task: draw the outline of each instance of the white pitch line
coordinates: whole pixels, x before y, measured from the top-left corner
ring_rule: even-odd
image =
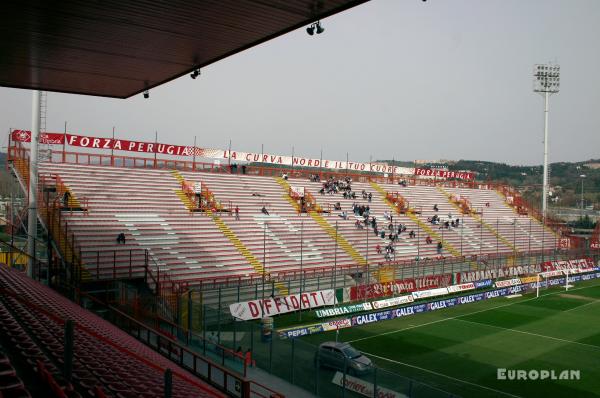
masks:
[[[596,349],[600,349],[600,346],[569,340],[530,332],[509,328],[478,322],[461,319],[453,319],[456,321],[486,326],[494,328],[513,332],[523,334],[554,340],[571,344],[575,344],[593,348]]]
[[[485,312],[513,305],[530,301],[538,299],[538,297],[532,297],[532,298],[524,300],[512,302],[507,304],[472,312],[451,317],[444,318],[429,322],[396,330],[391,331],[378,334],[348,341],[350,343],[376,338],[382,336],[401,332],[446,321],[455,319],[471,315]],[[570,289],[572,291],[585,289],[594,287],[598,287],[598,285],[593,285],[591,286],[586,286],[578,288]],[[560,291],[539,295],[542,297],[558,294],[562,294],[564,292]]]
[[[517,398],[521,398],[520,396],[512,394],[506,392],[482,385],[460,379],[437,372],[428,369],[402,362],[379,356],[371,353],[363,352],[364,354],[378,358],[383,360],[413,368],[426,372],[439,376],[447,378],[462,383],[467,384],[488,390],[497,393],[507,396]]]

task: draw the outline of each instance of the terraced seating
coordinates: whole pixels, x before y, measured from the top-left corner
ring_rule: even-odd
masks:
[[[163,396],[163,373],[168,367],[173,373],[173,397],[220,397],[225,395],[200,381],[176,365],[109,323],[69,301],[47,287],[3,265],[0,269],[0,333],[2,340],[11,342],[14,351],[20,355],[32,366],[42,363],[49,373],[54,375],[68,397],[93,396],[93,390],[99,387],[109,397],[149,397]],[[73,386],[62,380],[64,322],[67,318],[75,321],[73,372]]]
[[[6,354],[6,351],[0,343],[0,397],[13,398],[28,398],[32,396],[26,388],[21,378],[17,375],[17,371]],[[12,323],[12,319],[9,314],[7,314],[4,308],[0,304],[0,318],[2,322],[11,325]]]
[[[172,279],[205,278],[236,275],[247,275],[254,272],[241,255],[231,247],[229,240],[216,228],[210,218],[198,214],[192,215],[182,204],[175,192],[181,186],[168,170],[148,170],[44,163],[40,165],[40,174],[58,174],[76,196],[88,198],[88,212],[63,212],[63,216],[83,249],[82,257],[89,270],[94,272],[97,267],[99,253],[103,253],[100,266],[108,274],[112,272],[112,250],[119,250],[120,256],[128,265],[129,251],[133,251],[132,262],[138,273],[142,273],[144,261],[143,249],[147,249],[162,269],[168,268]],[[121,231],[125,233],[126,241],[125,245],[117,245],[116,238]]]
[[[336,261],[340,265],[349,265],[354,262],[343,250],[338,248],[336,257],[335,243],[310,216],[299,214],[286,198],[288,194],[274,178],[266,177],[220,174],[181,172],[186,181],[201,181],[208,186],[218,200],[224,204],[239,208],[240,219],[236,220],[232,212],[220,217],[235,233],[244,244],[260,261],[265,263],[267,271],[273,273],[300,269],[318,268]],[[267,207],[268,215],[261,213],[262,206]]]
[[[132,275],[142,275],[146,249],[162,271],[168,269],[171,279],[193,282],[203,279],[261,277],[264,272],[273,275],[330,266],[352,266],[385,262],[383,253],[376,253],[376,246],[385,247],[389,242],[388,220],[384,218],[384,212],[392,212],[395,226],[402,222],[408,229],[398,237],[394,260],[439,257],[436,248],[437,241],[443,241],[442,257],[532,250],[555,247],[555,236],[529,217],[516,215],[497,192],[483,189],[443,188],[423,185],[407,186],[361,182],[351,183],[357,199],[343,199],[342,195],[319,195],[321,183],[291,177],[286,183],[276,178],[238,174],[177,171],[49,163],[41,163],[40,175],[58,175],[69,188],[75,198],[86,199],[87,212],[63,211],[63,217],[81,247],[84,264],[91,273],[110,278],[115,262],[126,268],[130,266]],[[226,210],[219,214],[191,212],[186,197],[181,195],[182,181],[192,184],[199,181],[209,189]],[[286,189],[287,184],[306,188],[325,211],[321,216],[299,214]],[[371,215],[376,217],[380,231],[385,230],[386,238],[377,237],[370,228],[357,229],[352,209],[352,203],[370,205]],[[385,198],[385,192],[400,192],[414,210],[418,210],[417,214],[396,214]],[[483,216],[462,215],[457,207],[449,199],[449,195],[464,196],[471,201],[473,208],[483,209]],[[460,227],[447,229],[427,222],[435,213],[444,221],[450,214],[453,219],[460,218]],[[337,201],[349,217],[344,221],[332,208]],[[126,244],[117,245],[116,237],[121,232],[125,232]],[[362,198],[360,193],[364,190],[372,194],[371,202]],[[240,220],[236,219],[232,211],[239,207]],[[428,235],[434,240],[430,245],[424,241]],[[260,212],[263,205],[267,208],[269,215]],[[415,238],[408,237],[411,230],[415,232]],[[437,212],[433,210],[434,203],[439,207]],[[336,245],[335,232],[336,224],[338,240]]]
[[[445,188],[449,192],[468,198],[472,204],[473,208],[480,210],[484,221],[491,225],[503,237],[515,247],[518,251],[525,252],[551,248],[556,247],[556,236],[554,232],[546,228],[538,221],[526,215],[520,215],[511,207],[506,202],[505,198],[499,193],[493,190],[463,189],[465,188]],[[489,203],[489,207],[485,205]]]

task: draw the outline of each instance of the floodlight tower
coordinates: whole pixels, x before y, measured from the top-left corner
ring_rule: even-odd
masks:
[[[548,124],[549,102],[549,95],[559,93],[560,81],[560,66],[549,64],[536,64],[533,71],[534,79],[534,86],[533,91],[544,95],[544,152],[543,177],[542,213],[545,222],[547,211],[548,177]]]

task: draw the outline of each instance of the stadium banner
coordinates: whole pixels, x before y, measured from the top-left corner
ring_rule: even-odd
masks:
[[[436,288],[449,285],[453,283],[453,274],[444,274],[442,275],[429,275],[417,278],[409,278],[405,279],[366,285],[353,286],[349,288],[349,292],[350,300],[357,300],[377,298],[381,298],[394,295],[399,295],[403,293],[410,293],[414,291],[430,288]]]
[[[521,284],[521,280],[518,278],[512,278],[514,279],[496,281],[495,284],[496,287],[501,288],[505,287],[514,286]]]
[[[382,312],[373,313],[358,315],[351,317],[352,326],[358,326],[390,319],[392,319],[392,310],[380,311]]]
[[[520,277],[521,283],[525,284],[529,283],[533,283],[537,282],[537,276],[530,276],[526,277]]]
[[[261,299],[235,303],[230,305],[230,311],[233,317],[243,320],[259,319],[265,316],[272,316],[295,311],[302,309],[307,309],[331,305],[335,304],[335,296],[333,288],[325,290],[280,297],[272,297],[262,300]]]
[[[592,239],[590,242],[590,248],[593,249],[600,249],[600,239]]]
[[[362,325],[387,320],[442,309],[453,306],[472,303],[475,302],[520,293],[529,289],[535,288],[536,283],[531,283],[514,286],[506,287],[484,292],[477,293],[425,303],[408,306],[374,313],[355,316],[350,319],[338,320],[331,322],[340,322],[343,327],[347,327],[349,321],[352,326]],[[312,325],[279,330],[279,334],[280,338],[294,338],[310,334],[325,332],[323,324]],[[591,273],[569,276],[570,281],[575,282],[600,278],[600,272],[596,271]],[[564,277],[560,278],[552,279],[541,283],[542,286],[564,285],[565,281]],[[330,330],[338,329],[337,325]]]
[[[460,284],[456,285],[452,285],[447,288],[449,293],[455,293],[463,291],[473,290],[476,288],[474,283],[473,282],[469,282],[469,283]]]
[[[343,387],[345,386],[346,390],[368,397],[374,397],[374,386],[373,384],[356,377],[346,374],[345,383],[344,382],[344,376],[342,372],[337,371],[334,375],[332,381],[333,384]],[[377,386],[377,398],[406,398],[406,395],[394,391],[383,387]]]
[[[547,271],[567,269],[590,269],[594,267],[594,262],[592,258],[582,258],[580,259],[564,260],[543,262],[541,265],[541,271]]]
[[[417,305],[405,307],[404,307],[391,310],[392,314],[392,318],[398,318],[406,316],[413,315],[416,313],[424,312],[426,309],[426,305],[422,304]]]
[[[374,301],[371,303],[374,309],[380,309],[410,303],[414,301],[413,295],[407,295],[405,296],[393,297],[393,298]]]
[[[348,314],[351,313],[372,310],[373,308],[370,303],[367,302],[363,303],[355,304],[353,305],[341,306],[333,308],[320,309],[315,311],[317,317],[321,318]]]
[[[99,149],[106,149],[144,153],[160,154],[182,156],[195,156],[207,158],[232,161],[265,163],[274,165],[324,168],[342,171],[365,171],[384,174],[413,175],[416,169],[409,167],[392,166],[385,163],[367,163],[318,159],[295,156],[289,156],[237,151],[189,146],[177,145],[99,137],[88,136],[66,133],[59,133],[41,132],[40,137],[40,143],[59,145],[68,145],[86,148]],[[27,130],[13,130],[11,135],[12,141],[31,142],[31,132]]]
[[[493,280],[489,279],[485,279],[485,280],[476,281],[474,282],[476,290],[477,289],[491,287],[493,284]]]
[[[468,180],[474,180],[475,176],[475,173],[466,171],[453,171],[440,169],[422,168],[414,168],[414,175],[417,176],[434,177],[443,179],[452,178]]]
[[[516,277],[520,275],[539,273],[542,269],[540,264],[531,264],[533,265],[510,266],[478,271],[471,271],[459,272],[456,279],[458,283],[476,282],[482,280],[489,280]]]
[[[412,292],[414,299],[420,299],[438,296],[448,294],[448,288],[443,287],[445,288],[439,288],[427,290],[417,291]]]
[[[353,326],[350,318],[343,318],[345,319],[334,320],[327,322],[325,322],[321,324],[321,328],[325,331],[329,331],[346,328]]]
[[[552,271],[548,271],[541,273],[542,277],[546,278],[547,277],[552,277],[565,275],[564,274],[562,270],[550,270]]]
[[[39,138],[39,143],[53,145],[62,145],[64,142],[64,133],[55,133],[41,132]],[[24,130],[13,130],[10,138],[14,141],[25,142],[31,142],[31,132]]]
[[[324,331],[321,324],[310,325],[301,327],[297,327],[284,329],[278,331],[280,338],[285,339],[291,339],[308,335],[320,333]]]

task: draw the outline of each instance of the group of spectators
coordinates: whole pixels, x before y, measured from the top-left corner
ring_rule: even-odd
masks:
[[[372,200],[372,193],[367,193],[364,189],[362,192],[362,196],[363,200],[368,200],[368,202],[371,202]]]
[[[314,182],[320,182],[320,176],[317,174],[310,174],[309,177],[309,181]]]
[[[236,174],[238,169],[238,165],[236,163],[232,163],[229,165],[230,173],[232,174]],[[243,165],[242,164],[241,169],[242,174],[246,174],[247,165]]]
[[[353,203],[352,207],[354,215],[357,216],[363,217],[364,215],[368,216],[370,212],[370,207],[367,205],[358,205],[357,203]]]
[[[385,246],[385,253],[384,257],[386,261],[391,261],[394,254],[395,254],[395,250],[394,246],[392,242],[391,242]],[[377,244],[375,249],[377,254],[381,254],[384,252],[379,244]]]
[[[451,213],[448,214],[448,219],[444,221],[436,214],[431,217],[430,217],[426,220],[433,225],[439,225],[439,229],[446,228],[444,229],[449,229],[450,227],[454,228],[458,228],[460,224],[460,220],[459,218],[453,219]]]
[[[331,176],[327,181],[323,182],[323,185],[319,192],[321,195],[328,194],[332,195],[340,192],[344,192],[344,198],[356,198],[356,193],[352,192],[351,183],[351,178],[347,177],[342,180],[336,180]]]

